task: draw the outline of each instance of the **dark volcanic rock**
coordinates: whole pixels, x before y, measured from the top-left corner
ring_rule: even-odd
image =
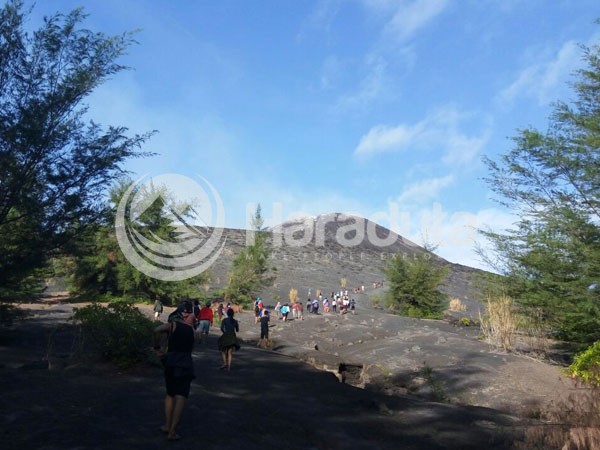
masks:
[[[327,294],[340,288],[340,280],[345,277],[348,290],[364,287],[367,295],[381,295],[385,288],[384,269],[389,260],[397,255],[410,257],[425,250],[420,246],[388,229],[363,218],[337,213],[289,221],[275,227],[269,232],[269,241],[272,248],[271,265],[276,268],[276,279],[274,285],[265,289],[261,295],[268,299],[280,299],[286,302],[290,288],[297,288],[300,300],[306,300],[309,290],[314,296],[319,289]],[[459,298],[468,308],[466,314],[477,318],[480,306],[477,299],[476,278],[480,270],[449,262],[432,254],[432,264],[450,265],[450,271],[442,290],[450,296]],[[213,282],[209,289],[218,289],[226,285],[233,258],[251,240],[251,232],[237,229],[225,229],[226,245],[220,257],[210,269],[213,275]]]

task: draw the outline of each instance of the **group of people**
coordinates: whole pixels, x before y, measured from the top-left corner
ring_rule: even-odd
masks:
[[[356,302],[354,298],[350,298],[347,291],[340,291],[340,293],[332,292],[331,295],[331,299],[319,293],[318,298],[311,299],[310,296],[307,301],[307,310],[309,313],[318,314],[320,305],[322,305],[324,313],[338,313],[343,315],[350,311],[355,315],[356,309]]]
[[[188,316],[194,330],[194,334],[197,341],[204,342],[209,334],[210,328],[213,324],[214,319],[214,315],[211,301],[207,301],[203,307],[201,307],[198,300],[193,300],[192,307],[192,313]],[[156,300],[153,310],[155,320],[160,320],[160,317],[164,309],[162,302],[160,300]],[[177,310],[170,314],[168,321],[170,321],[178,314],[182,313],[181,308],[188,308],[190,301],[186,300],[180,304]]]
[[[164,401],[165,423],[161,428],[168,440],[173,441],[181,439],[176,430],[181,417],[185,402],[189,395],[192,380],[195,378],[192,354],[195,341],[205,342],[214,320],[214,312],[210,300],[202,308],[198,300],[192,301],[185,300],[169,316],[167,322],[156,327],[154,331],[155,340],[154,348],[163,363],[166,392]],[[232,365],[233,353],[241,348],[237,335],[239,331],[239,323],[234,317],[234,308],[228,303],[226,307],[220,302],[216,312],[218,317],[222,319],[220,325],[221,335],[217,341],[222,361],[220,369],[229,371]],[[333,312],[343,314],[349,311],[355,314],[356,304],[354,299],[349,297],[347,291],[333,292],[330,299],[319,293],[318,298],[308,298],[306,308],[309,313],[318,314],[321,304],[325,313]],[[259,296],[254,303],[255,323],[260,323],[260,346],[269,340],[269,331],[270,313]],[[295,319],[303,320],[304,304],[297,300],[290,305],[278,302],[274,309],[278,318],[286,322],[291,311]],[[159,320],[164,308],[158,300],[153,308],[155,320]]]
[[[201,308],[198,301],[184,301],[169,316],[167,322],[156,327],[154,331],[154,349],[160,357],[164,368],[164,374],[166,389],[166,395],[164,400],[165,422],[161,429],[167,436],[167,440],[174,441],[181,439],[176,430],[182,414],[185,401],[189,397],[191,382],[195,377],[192,356],[193,347],[199,332],[201,341],[203,336],[208,336],[213,320],[212,302],[208,302]],[[222,334],[218,341],[218,347],[221,354],[222,364],[221,369],[231,370],[233,354],[235,350],[239,350],[240,346],[237,336],[239,329],[239,323],[234,317],[234,310],[230,306],[225,313],[227,317],[222,320],[220,327]],[[162,305],[154,304],[155,318],[159,319],[163,309]]]

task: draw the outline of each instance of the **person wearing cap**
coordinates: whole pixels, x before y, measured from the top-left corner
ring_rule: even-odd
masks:
[[[195,342],[193,324],[194,319],[192,305],[188,302],[183,302],[174,312],[170,314],[168,322],[155,328],[154,333],[155,344],[154,349],[161,358],[163,364],[166,389],[166,395],[164,401],[165,423],[160,430],[167,434],[168,441],[175,441],[181,439],[176,430],[182,415],[185,402],[189,395],[191,382],[195,377],[192,356],[193,346]],[[164,334],[168,336],[166,349],[161,346],[161,338]]]
[[[212,301],[207,301],[204,307],[200,308],[199,319],[199,323],[200,339],[202,343],[207,340],[209,334],[210,328],[213,324],[214,314],[212,308]]]

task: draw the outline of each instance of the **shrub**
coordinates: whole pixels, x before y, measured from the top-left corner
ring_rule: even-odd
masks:
[[[467,307],[466,306],[460,299],[456,298],[452,298],[449,303],[449,308],[451,311],[462,312],[466,311]]]
[[[410,317],[421,318],[442,318],[448,303],[447,296],[440,291],[439,287],[445,279],[449,270],[448,266],[441,265],[431,260],[431,255],[427,253],[419,253],[410,258],[402,255],[395,255],[390,261],[385,269],[389,287],[386,297],[386,306],[391,310]]]
[[[383,296],[379,295],[372,295],[368,297],[370,301],[372,306],[376,308],[381,308],[385,303],[385,299]]]
[[[298,293],[297,289],[293,288],[289,290],[289,299],[291,303],[296,303],[298,299]]]
[[[151,352],[150,352],[152,333],[155,326],[153,322],[147,318],[132,304],[125,302],[115,302],[105,306],[94,304],[75,310],[73,319],[78,322],[81,329],[84,342],[88,343],[106,359],[123,367],[127,367],[151,360]]]
[[[468,317],[464,316],[466,317],[461,317],[458,321],[460,325],[467,327],[471,326],[473,325],[473,321]]]
[[[572,376],[580,379],[585,382],[596,386],[600,386],[600,341],[598,341],[584,351],[575,356],[572,364],[567,369],[568,373]]]
[[[510,351],[514,348],[516,339],[516,332],[519,319],[515,310],[512,298],[502,295],[496,298],[488,297],[487,302],[487,313],[485,317],[480,317],[480,324],[482,333],[487,342],[496,347],[506,351]]]

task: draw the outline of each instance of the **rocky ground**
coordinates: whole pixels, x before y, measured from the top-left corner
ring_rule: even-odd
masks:
[[[0,329],[0,382],[3,387],[0,406],[2,449],[111,449],[206,448],[281,449],[373,449],[508,449],[525,424],[546,404],[572,388],[558,366],[522,356],[494,353],[478,338],[476,329],[458,328],[442,322],[414,320],[392,316],[370,307],[366,299],[358,298],[357,315],[305,314],[305,320],[271,321],[272,350],[256,348],[259,331],[251,312],[240,312],[241,337],[247,342],[234,358],[234,368],[229,374],[219,370],[220,361],[215,342],[219,333],[214,329],[207,344],[196,348],[194,355],[197,373],[181,426],[182,441],[168,444],[158,429],[162,419],[161,404],[164,392],[161,368],[147,367],[126,373],[99,362],[80,362],[73,359],[73,329],[65,323],[72,312],[72,305],[62,303],[23,305],[32,315],[8,328]],[[339,383],[339,364],[345,365],[346,384]]]

